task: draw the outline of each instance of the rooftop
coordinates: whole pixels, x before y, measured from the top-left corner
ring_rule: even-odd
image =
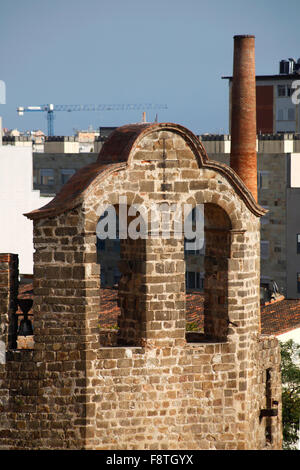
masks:
[[[256,80],[292,80],[290,79],[296,80],[300,78],[299,73],[295,73],[291,74],[284,74],[264,75],[256,75]],[[231,80],[234,78],[231,76],[222,76],[222,79],[227,79]]]
[[[300,300],[292,300],[284,299],[273,302],[261,307],[261,329],[263,335],[279,335],[300,327]],[[102,328],[112,328],[116,326],[117,322],[117,318],[120,312],[118,304],[118,292],[116,288],[103,288],[101,291],[101,309],[99,309],[99,326]],[[203,309],[204,297],[202,293],[196,292],[186,294],[186,300],[187,322],[192,323],[197,325],[200,330],[203,326]],[[21,284],[19,290],[19,298],[34,298],[33,286],[32,282],[25,284]],[[21,310],[17,310],[19,314],[22,314]]]

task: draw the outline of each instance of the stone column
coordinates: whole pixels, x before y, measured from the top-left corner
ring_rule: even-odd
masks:
[[[40,447],[61,448],[85,448],[94,436],[95,405],[92,401],[93,391],[91,380],[94,375],[94,363],[99,345],[98,326],[100,280],[96,256],[95,235],[80,230],[82,223],[81,214],[76,209],[58,216],[34,222],[34,242],[36,250],[34,257],[34,285],[35,359],[42,364],[39,370],[39,394],[42,398],[38,405],[38,413],[44,413],[41,425],[49,421],[55,421],[55,426],[51,426],[44,430]]]
[[[185,268],[183,246],[183,240],[156,238],[150,238],[146,240],[139,239],[135,240],[122,240],[121,251],[121,261],[120,265],[122,276],[119,285],[119,294],[121,313],[119,320],[119,344],[140,346],[148,343],[152,345],[168,346],[181,344],[185,343]]]

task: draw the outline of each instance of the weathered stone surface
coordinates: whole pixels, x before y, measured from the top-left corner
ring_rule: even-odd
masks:
[[[34,288],[34,351],[9,351],[6,364],[0,364],[0,403],[1,409],[0,448],[83,449],[257,449],[281,447],[280,355],[276,338],[260,338],[259,273],[259,216],[263,211],[231,170],[209,161],[200,143],[189,131],[171,123],[120,129],[99,157],[101,172],[96,165],[81,171],[51,206],[33,213],[35,249]],[[197,342],[188,342],[185,332],[185,270],[183,237],[155,238],[121,240],[121,279],[119,285],[120,316],[118,332],[99,332],[97,323],[101,303],[100,270],[96,260],[96,227],[101,213],[99,207],[105,203],[117,204],[120,196],[127,197],[128,206],[135,201],[143,203],[149,213],[152,203],[204,204],[206,249],[205,264],[205,327]],[[270,422],[259,418],[261,409],[267,407],[270,393],[273,400],[278,401],[279,414]],[[121,137],[128,134],[131,140],[125,145]],[[1,319],[7,315],[5,305],[1,311]],[[120,163],[117,159],[118,144],[120,149]]]

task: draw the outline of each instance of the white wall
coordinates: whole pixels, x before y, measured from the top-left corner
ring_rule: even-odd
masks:
[[[79,142],[75,141],[46,141],[44,144],[44,149],[45,153],[79,153]]]
[[[32,189],[32,149],[27,147],[18,147],[7,145],[0,147],[0,252],[5,253],[14,253],[19,255],[19,272],[22,274],[33,274],[33,230],[32,221],[28,220],[23,214],[43,206],[52,200],[52,198],[40,196],[40,192]]]
[[[297,328],[288,332],[277,336],[277,337],[281,342],[285,342],[291,339],[295,341],[296,343],[300,344],[300,328]]]
[[[291,172],[290,170],[291,176],[291,181],[290,183],[291,187],[295,187],[299,188],[300,186],[300,153],[292,153],[291,156]]]

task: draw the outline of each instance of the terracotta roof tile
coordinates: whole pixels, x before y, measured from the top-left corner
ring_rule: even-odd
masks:
[[[134,143],[140,134],[147,128],[151,127],[156,126],[156,124],[150,123],[142,123],[138,124],[134,124],[126,125],[120,127],[113,131],[105,142],[101,149],[97,160],[98,164],[101,163],[110,163],[127,162],[130,153]]]
[[[277,302],[272,303],[263,307],[262,306],[261,324],[262,332],[265,334],[272,334],[276,335],[281,334],[296,328],[300,328],[300,300],[292,300],[284,299],[284,300]]]
[[[24,215],[30,219],[33,219],[41,217],[45,217],[58,214],[74,207],[77,199],[89,186],[95,179],[99,175],[102,173],[108,172],[116,168],[112,163],[112,165],[96,162],[79,169],[68,181],[61,189],[59,193],[46,205],[42,207]]]
[[[285,299],[267,305],[261,308],[261,322],[262,334],[267,335],[278,335],[300,327],[300,300],[289,300]],[[113,328],[117,323],[117,318],[120,312],[118,304],[118,290],[115,288],[103,288],[101,292],[99,315],[99,326],[102,328]],[[195,292],[186,294],[186,300],[187,322],[191,322],[196,323],[199,329],[203,328],[203,317],[204,297],[202,293]],[[21,284],[19,291],[19,298],[33,298],[33,284]],[[22,312],[18,308],[18,313]]]

